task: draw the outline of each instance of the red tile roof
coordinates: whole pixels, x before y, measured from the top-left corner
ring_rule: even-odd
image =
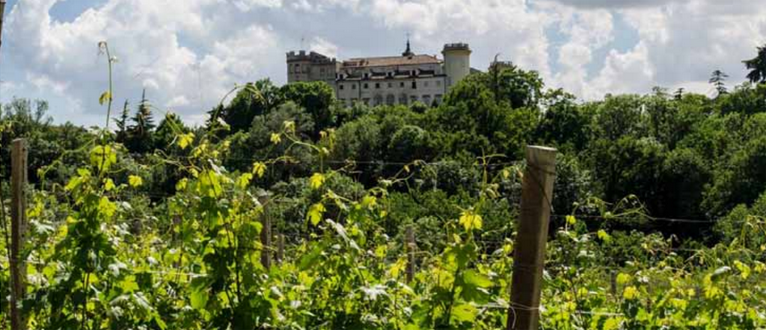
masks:
[[[359,58],[351,59],[343,62],[343,67],[348,68],[377,67],[388,66],[418,65],[427,64],[439,64],[442,62],[434,56],[428,55],[416,55],[412,56],[399,56],[381,57]]]

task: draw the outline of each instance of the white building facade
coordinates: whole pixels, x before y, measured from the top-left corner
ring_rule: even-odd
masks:
[[[471,51],[468,45],[461,43],[445,45],[443,52],[444,60],[431,55],[416,55],[411,51],[409,41],[405,52],[400,56],[355,58],[340,62],[317,53],[291,52],[287,54],[288,83],[302,81],[325,81],[335,89],[337,100],[348,106],[361,102],[371,106],[380,105],[410,104],[416,102],[421,102],[427,105],[439,104],[449,88],[470,73],[470,57]]]

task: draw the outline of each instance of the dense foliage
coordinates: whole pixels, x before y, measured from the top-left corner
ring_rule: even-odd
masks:
[[[267,79],[236,88],[230,101],[213,108],[205,127],[187,128],[176,114],[168,113],[155,125],[152,105],[144,94],[133,116],[128,101],[116,117],[114,131],[53,124],[46,116],[47,104],[18,99],[2,108],[2,175],[8,177],[10,140],[27,137],[33,170],[26,255],[29,284],[23,306],[31,329],[503,329],[514,310],[530,307],[509,305],[511,274],[521,270],[512,258],[526,144],[546,144],[559,149],[541,313],[542,327],[560,329],[757,329],[766,327],[766,256],[766,86],[758,81],[727,89],[723,72],[714,72],[711,82],[719,93],[715,98],[680,91],[671,96],[659,87],[650,95],[621,95],[584,103],[562,90],[546,90],[537,73],[499,62],[486,73],[475,73],[456,85],[439,105],[341,107],[324,83],[302,83],[276,87]],[[407,280],[406,227],[416,233],[415,276]],[[286,239],[285,253],[261,243],[268,222],[275,237]],[[0,287],[8,289],[8,273],[5,259]],[[112,89],[101,100],[111,111]],[[2,300],[2,322],[8,323],[6,300]],[[282,259],[264,263],[264,254]]]

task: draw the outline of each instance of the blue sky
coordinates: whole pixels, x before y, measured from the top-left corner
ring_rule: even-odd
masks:
[[[189,123],[202,123],[205,114],[233,85],[268,77],[280,85],[285,79],[284,53],[302,47],[342,58],[397,54],[402,51],[407,33],[411,33],[415,52],[437,55],[444,43],[461,41],[470,43],[473,50],[472,65],[483,70],[496,53],[524,68],[539,71],[549,88],[564,88],[584,100],[600,99],[605,93],[648,93],[654,85],[710,93],[706,80],[712,70],[720,69],[730,74],[732,86],[745,80],[741,60],[754,56],[756,46],[766,43],[766,0],[481,0],[8,0],[0,60],[0,100],[6,102],[13,97],[48,99],[55,120],[87,125],[101,125],[106,111],[96,101],[107,85],[106,56],[98,54],[97,43],[106,40],[118,61],[115,66],[115,99],[119,105],[126,99],[134,104],[145,87],[149,98],[158,109],[179,113]]]

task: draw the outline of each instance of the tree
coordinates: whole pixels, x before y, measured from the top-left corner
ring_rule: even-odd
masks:
[[[752,59],[743,61],[749,71],[747,78],[753,83],[761,83],[766,82],[766,46],[761,47],[757,47],[758,53],[756,57]]]
[[[674,99],[676,100],[680,100],[683,98],[685,91],[685,89],[683,88],[678,88],[674,94]]]
[[[666,147],[652,138],[637,138],[633,136],[625,135],[616,140],[600,139],[592,143],[590,165],[594,171],[594,176],[603,186],[604,200],[611,203],[617,202],[629,195],[636,195],[647,207],[651,214],[661,216],[662,207],[665,197],[661,194],[664,186],[661,175],[667,152]]]
[[[286,85],[281,88],[280,92],[284,100],[292,101],[304,108],[307,112],[311,114],[315,124],[315,131],[313,135],[315,139],[319,137],[319,133],[332,125],[334,121],[332,115],[331,106],[335,101],[335,93],[331,86],[324,82],[299,82]]]
[[[124,106],[120,116],[118,119],[115,119],[115,122],[118,129],[116,137],[116,141],[120,143],[124,143],[127,138],[128,121],[129,113],[129,104],[128,100],[125,100]]]
[[[126,146],[131,152],[139,153],[143,153],[151,151],[154,145],[153,136],[154,122],[150,107],[152,107],[146,98],[145,89],[142,94],[142,99],[139,105],[136,113],[132,119],[134,124],[128,128],[128,136]]]
[[[763,193],[766,186],[766,173],[763,169],[766,162],[766,135],[750,140],[740,149],[733,153],[728,161],[722,160],[715,174],[715,178],[706,191],[703,206],[711,216],[720,216],[739,204],[751,204]]]
[[[145,88],[142,94],[142,99],[138,107],[138,110],[136,114],[132,119],[135,124],[133,127],[133,129],[143,134],[150,132],[155,127],[150,107],[152,107],[146,98]]]
[[[586,145],[588,141],[588,128],[589,118],[576,103],[576,97],[559,89],[547,92],[543,99],[543,105],[545,112],[540,123],[537,127],[536,138],[545,144],[550,145],[556,145],[559,149],[566,148],[572,148],[576,151],[582,150]]]
[[[387,154],[389,159],[394,162],[408,163],[417,159],[429,161],[435,152],[429,133],[418,126],[406,125],[394,133],[388,145],[388,149]]]
[[[187,133],[189,130],[181,120],[179,116],[174,113],[168,113],[159,124],[154,134],[154,141],[157,149],[165,150],[166,152],[179,151],[181,148],[173,147],[172,145],[179,133]]]
[[[713,85],[718,93],[718,96],[729,93],[725,85],[725,81],[729,76],[725,73],[720,70],[716,70],[712,72],[709,83]]]
[[[267,114],[280,104],[279,89],[273,85],[269,79],[264,79],[253,83],[247,83],[244,88],[240,90],[231,102],[231,103],[221,109],[218,115],[230,126],[232,133],[248,130],[256,116]]]
[[[492,77],[488,77],[490,81],[489,86],[495,97],[497,103],[504,101],[508,102],[513,109],[525,107],[536,107],[543,94],[542,90],[544,86],[543,80],[536,71],[527,71],[523,70],[511,63],[507,63],[495,62],[492,67]]]

